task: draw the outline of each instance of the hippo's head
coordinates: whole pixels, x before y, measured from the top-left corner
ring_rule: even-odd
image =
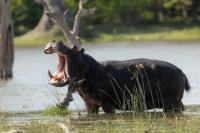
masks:
[[[80,58],[81,53],[85,52],[84,51],[84,49],[83,49],[79,51],[76,47],[70,48],[65,45],[64,44],[62,41],[50,41],[46,46],[44,50],[44,53],[47,54],[51,54],[55,53],[58,55],[58,59],[57,72],[54,74],[51,73],[49,69],[48,73],[50,78],[49,83],[50,84],[57,87],[62,87],[68,84],[70,79],[77,75],[75,75],[75,70],[76,72],[76,73],[80,71],[78,70],[82,70],[81,66],[83,66],[79,63],[81,63]]]

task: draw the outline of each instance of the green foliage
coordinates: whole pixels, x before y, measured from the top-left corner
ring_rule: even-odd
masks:
[[[97,1],[93,0],[91,0],[85,5],[88,7],[96,7],[97,10],[95,15],[86,20],[85,22],[90,25],[103,24],[107,23],[118,24],[122,24],[126,25],[148,22],[156,22],[159,16],[158,13],[162,13],[163,17],[167,19],[181,18],[184,20],[186,16],[189,21],[190,17],[190,13],[194,10],[196,10],[196,14],[200,11],[197,9],[193,9],[193,6],[197,4],[198,5],[200,6],[200,2],[193,0],[140,0],[112,0],[114,1],[102,0]],[[72,9],[74,14],[77,9],[79,0],[68,1],[70,0],[65,0],[68,7]],[[192,17],[196,17],[198,16],[194,16]]]
[[[124,24],[137,22],[142,16],[143,12],[148,9],[147,8],[149,4],[149,0],[116,0],[112,1],[103,0],[99,1],[91,1],[89,4],[90,7],[94,6],[97,8],[97,12],[96,13],[92,18],[93,22],[98,23],[124,23]]]
[[[178,8],[183,5],[187,6],[191,6],[192,4],[192,0],[166,0],[163,4],[163,6],[167,9],[174,8],[172,7]],[[177,6],[179,7],[176,7]]]
[[[185,26],[179,26],[171,27],[155,25],[150,27],[149,26],[143,27],[145,26],[131,26],[127,27],[119,26],[115,26],[118,28],[114,28],[116,27],[112,25],[107,25],[105,26],[101,26],[95,27],[96,31],[91,31],[92,32],[87,34],[94,34],[89,37],[88,36],[80,39],[82,40],[80,41],[94,44],[94,42],[97,43],[101,43],[117,41],[132,41],[130,42],[137,41],[174,41],[178,42],[187,41],[191,42],[196,41],[200,42],[200,27],[195,27],[185,28]],[[44,34],[37,33],[33,34],[29,32],[29,33],[23,36],[17,37],[14,39],[16,46],[34,46],[39,45],[44,46],[48,41],[53,39],[58,40],[66,41],[63,35],[47,34],[48,33]],[[88,29],[89,32],[91,29]],[[111,29],[115,29],[114,31]]]
[[[60,108],[56,106],[49,106],[51,107],[47,107],[43,112],[44,115],[49,115],[53,116],[58,115],[64,116],[65,115],[69,115],[70,113],[70,111],[68,109],[64,108]]]
[[[17,34],[21,34],[28,31],[36,26],[42,14],[42,7],[37,4],[32,0],[12,0],[11,7],[10,5],[13,20],[15,29],[15,33]]]
[[[81,23],[81,31],[85,31],[86,26],[105,25],[110,24],[117,25],[121,25],[128,26],[138,24],[148,25],[155,24],[164,23],[167,21],[172,21],[177,18],[187,22],[192,23],[195,21],[199,22],[200,14],[200,0],[88,0],[87,4],[83,5],[88,8],[91,7],[96,7],[97,11],[92,17],[84,17]],[[15,29],[16,34],[21,34],[29,30],[34,28],[38,22],[43,12],[41,6],[37,4],[32,0],[13,0],[11,4],[11,9],[13,17]],[[78,7],[79,0],[64,0],[67,7],[72,10],[72,14],[75,15],[76,11],[77,11]]]

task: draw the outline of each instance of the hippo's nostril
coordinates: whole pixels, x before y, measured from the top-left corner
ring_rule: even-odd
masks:
[[[55,48],[56,44],[55,46],[56,41],[55,40],[51,40],[53,41],[48,42],[44,50],[45,55],[46,54],[50,54],[55,53]]]
[[[52,54],[54,52],[51,46],[50,48],[48,48],[44,49],[44,53],[47,54]]]

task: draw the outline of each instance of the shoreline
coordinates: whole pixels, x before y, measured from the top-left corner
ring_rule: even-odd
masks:
[[[88,45],[101,45],[106,43],[119,42],[137,42],[135,43],[142,42],[175,42],[179,43],[186,42],[193,42],[200,43],[200,27],[196,26],[193,27],[187,27],[180,29],[175,28],[155,27],[150,27],[146,29],[142,28],[138,28],[130,27],[126,27],[125,31],[119,29],[119,31],[108,32],[96,31],[95,32],[93,37],[86,38],[82,38],[80,34],[81,41],[83,45],[87,44]],[[35,32],[31,31],[25,34],[26,35],[19,36],[14,38],[14,43],[16,47],[30,46],[34,47],[35,46],[44,46],[48,42],[51,40],[61,40],[65,42],[66,44],[66,40],[61,32],[60,32],[58,28],[56,31],[60,33],[59,34],[55,34],[54,32],[40,33]]]

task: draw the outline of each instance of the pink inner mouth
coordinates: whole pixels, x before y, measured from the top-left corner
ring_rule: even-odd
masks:
[[[66,72],[67,69],[66,58],[62,55],[58,53],[58,58],[59,60],[57,68],[57,73],[56,71],[53,75],[50,71],[49,69],[48,74],[50,78],[49,81],[50,84],[59,86],[60,85],[65,83],[68,82],[69,78],[68,72]]]

